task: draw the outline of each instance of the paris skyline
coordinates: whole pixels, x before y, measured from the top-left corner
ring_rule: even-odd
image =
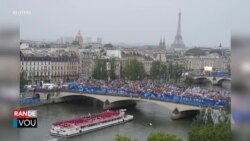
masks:
[[[119,43],[134,44],[143,45],[147,44],[158,45],[161,37],[165,37],[166,43],[169,47],[173,43],[176,33],[178,21],[178,13],[182,12],[182,38],[186,46],[217,46],[221,43],[224,46],[230,46],[230,40],[231,32],[248,28],[250,21],[244,17],[245,10],[244,7],[250,2],[244,1],[240,3],[225,0],[219,1],[214,0],[203,2],[196,0],[192,0],[187,2],[183,0],[171,1],[166,1],[160,0],[156,2],[152,0],[122,1],[109,0],[103,1],[94,0],[72,1],[68,2],[65,0],[59,1],[65,5],[58,4],[58,1],[48,1],[50,0],[38,1],[25,0],[20,3],[20,7],[25,10],[30,10],[32,15],[20,17],[20,35],[21,39],[41,40],[55,41],[58,38],[66,36],[74,37],[79,28],[84,38],[90,37],[94,38],[101,37],[104,42]],[[239,27],[238,22],[241,18],[241,24]],[[243,8],[236,8],[235,5],[236,5]],[[54,9],[52,10],[45,10],[47,9]]]

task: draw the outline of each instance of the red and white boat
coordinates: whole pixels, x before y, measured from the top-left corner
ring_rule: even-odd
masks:
[[[53,123],[50,132],[51,135],[64,137],[68,137],[84,133],[102,128],[103,128],[114,125],[123,123],[129,121],[133,119],[133,116],[131,115],[127,115],[125,114],[126,110],[124,109],[122,109],[118,111],[113,111],[109,110],[99,113],[90,114],[90,115],[77,118],[68,120],[60,121]]]

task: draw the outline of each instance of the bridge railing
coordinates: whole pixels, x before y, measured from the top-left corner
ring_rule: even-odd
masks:
[[[178,103],[188,104],[198,106],[206,106],[219,107],[223,107],[225,102],[224,100],[215,100],[203,98],[196,98],[183,96],[171,95],[171,93],[169,92],[161,93],[157,93],[146,91],[132,91],[121,89],[116,89],[101,87],[90,86],[80,85],[70,84],[68,88],[68,90],[78,92],[86,92],[91,94],[93,93],[97,94],[125,96],[129,97],[133,96],[134,97],[139,97],[149,99],[153,99],[157,100],[173,102]]]
[[[212,73],[205,74],[201,74],[191,75],[194,77],[225,77],[230,78],[231,77],[231,73],[227,72],[210,72]]]

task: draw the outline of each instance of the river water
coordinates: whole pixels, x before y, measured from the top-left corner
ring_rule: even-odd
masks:
[[[177,120],[175,121],[171,120],[170,116],[172,111],[164,107],[159,106],[151,103],[145,102],[137,102],[137,106],[128,108],[128,113],[134,115],[134,120],[130,122],[123,124],[110,127],[69,138],[62,140],[73,141],[113,141],[116,134],[121,134],[126,135],[139,140],[140,141],[145,141],[147,137],[150,132],[158,130],[177,135],[179,137],[183,139],[184,141],[187,140],[189,130],[191,125],[192,119]],[[26,129],[20,129],[20,141],[46,141],[47,136],[49,136],[49,131],[52,123],[56,121],[76,117],[83,115],[87,115],[89,113],[98,112],[102,111],[102,104],[95,100],[91,99],[82,99],[77,98],[77,101],[69,101],[64,103],[60,103],[42,106],[38,107],[30,108],[38,111],[38,128],[32,129],[24,128]],[[204,87],[211,87],[217,89],[223,89],[220,87],[208,86],[210,85],[205,83]],[[228,89],[228,85],[230,84],[226,84],[226,89]],[[152,122],[152,126],[148,125]]]
[[[153,104],[145,102],[138,102],[136,106],[128,108],[128,113],[134,115],[134,119],[133,121],[111,127],[109,127],[66,139],[68,141],[112,141],[117,133],[129,136],[137,139],[141,141],[145,141],[149,133],[153,131],[158,130],[164,131],[168,133],[175,134],[182,138],[186,140],[188,130],[190,129],[191,119],[180,120],[178,121],[173,121],[170,119],[171,111],[163,107]],[[52,122],[54,122],[58,120],[67,119],[94,112],[98,112],[102,111],[102,107],[99,103],[93,100],[91,105],[89,99],[86,103],[86,100],[81,100],[77,101],[72,101],[64,103],[60,103],[43,106],[31,108],[38,111],[38,128],[32,129],[24,128],[26,129],[20,129],[20,141],[45,141],[47,136],[49,135],[49,131]],[[152,126],[148,125],[152,122]]]

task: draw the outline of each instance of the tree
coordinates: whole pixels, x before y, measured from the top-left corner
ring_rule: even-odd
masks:
[[[230,124],[231,126],[230,118],[228,118],[228,115],[230,115],[230,113],[227,115],[225,111],[226,110],[221,110],[220,112],[218,117],[214,116],[213,111],[213,110],[209,108],[207,109],[202,109],[200,113],[193,122],[192,124],[192,128],[188,134],[190,136],[188,137],[189,141],[230,141],[231,139],[231,131]]]
[[[151,132],[147,138],[147,141],[181,141],[183,140],[174,135],[169,134],[159,131],[155,132]],[[126,136],[117,134],[114,141],[132,141],[132,139]],[[133,141],[137,141],[135,138]]]
[[[224,104],[223,109],[220,110],[220,113],[218,117],[218,122],[221,123],[230,123],[231,121],[230,116],[231,118],[231,99],[229,98],[228,100],[227,98]]]
[[[109,48],[113,48],[113,45],[110,43],[106,44],[102,47]]]
[[[105,80],[109,79],[108,78],[107,66],[107,62],[105,61],[101,61],[101,78],[100,79]]]
[[[226,113],[226,114],[230,114],[231,112],[231,99],[230,98],[226,99],[226,100],[223,107]]]
[[[159,131],[158,132],[154,132],[150,133],[147,139],[147,141],[181,141],[183,140],[174,135],[169,134]]]
[[[23,88],[25,84],[26,86],[27,82],[26,77],[26,74],[23,70],[20,74],[20,92]]]
[[[110,70],[109,75],[111,80],[112,80],[116,79],[117,75],[116,77],[115,68],[116,70],[115,65],[115,60],[113,59],[111,59],[110,64]]]
[[[132,80],[140,80],[144,78],[145,72],[143,65],[143,64],[135,59],[128,59],[127,61],[126,59],[125,65],[123,69],[124,75],[127,79]]]
[[[106,80],[108,77],[106,66],[106,61],[98,59],[96,59],[95,62],[95,66],[92,73],[92,77],[96,79],[99,79]]]
[[[167,72],[167,68],[165,64],[160,61],[154,61],[153,60],[152,65],[150,72],[151,77],[155,79],[156,78],[166,78]]]
[[[230,74],[231,72],[231,67],[229,63],[226,67],[227,67],[227,70]]]
[[[178,81],[182,75],[184,67],[183,69],[183,66],[176,63],[176,65],[175,63],[172,67],[173,70],[171,71],[174,79],[176,83],[177,81],[178,83]]]
[[[184,81],[184,83],[190,86],[191,85],[195,82],[194,78],[189,76],[187,76]]]
[[[171,79],[175,81],[176,82],[178,82],[180,78],[182,75],[184,68],[183,66],[177,63],[175,64],[170,63],[167,70],[167,75],[168,73],[167,78],[170,79]]]
[[[231,141],[231,128],[230,123],[220,123],[216,124],[209,124],[198,127],[195,128],[191,130],[188,134],[189,135],[188,138],[189,141]]]
[[[213,114],[213,110],[210,108],[206,108],[208,109],[202,108],[204,109],[201,109],[200,113],[196,116],[192,123],[192,126],[193,128],[200,127],[204,125],[210,124],[213,125],[214,123]]]
[[[206,114],[206,110],[204,109],[205,108],[201,109],[200,113],[197,115],[196,116],[193,121],[192,123],[192,127],[195,128],[195,127],[199,127],[205,124],[204,119],[204,118]]]
[[[124,79],[125,78],[125,74],[123,65],[121,65],[120,68],[120,78]]]
[[[95,65],[92,73],[92,77],[95,79],[100,79],[101,77],[101,66],[102,68],[101,62],[98,58],[96,61],[95,59]]]
[[[132,141],[132,139],[126,136],[117,134],[115,138],[115,141]],[[138,140],[133,140],[136,141]]]
[[[168,72],[167,79],[169,80],[173,78],[173,66],[171,62],[168,67]]]

